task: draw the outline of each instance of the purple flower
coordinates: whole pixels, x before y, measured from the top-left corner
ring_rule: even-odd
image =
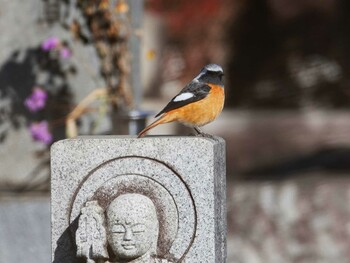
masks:
[[[50,37],[48,38],[42,43],[41,48],[45,51],[49,51],[56,48],[60,44],[60,40],[58,38],[54,37]]]
[[[26,99],[24,103],[27,108],[32,112],[35,112],[45,107],[46,102],[48,97],[47,92],[39,87],[35,87],[33,90],[32,94],[28,97]]]
[[[34,140],[42,142],[47,145],[51,143],[53,139],[52,135],[49,131],[48,126],[48,122],[46,121],[40,121],[42,122],[33,123],[31,124],[30,129],[31,134]]]
[[[60,56],[65,59],[70,58],[72,54],[69,48],[65,47],[63,47],[60,51]]]

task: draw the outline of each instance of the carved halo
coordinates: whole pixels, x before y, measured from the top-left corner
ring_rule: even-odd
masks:
[[[181,261],[187,253],[194,239],[196,230],[196,214],[195,207],[191,193],[179,174],[165,164],[157,160],[141,157],[130,156],[130,157],[117,158],[106,162],[101,165],[88,174],[81,183],[72,200],[69,220],[71,224],[79,215],[81,209],[87,201],[93,200],[97,200],[102,208],[105,210],[113,199],[122,194],[129,193],[137,193],[142,194],[150,198],[153,202],[157,210],[157,214],[160,224],[157,255],[163,257],[173,257]]]

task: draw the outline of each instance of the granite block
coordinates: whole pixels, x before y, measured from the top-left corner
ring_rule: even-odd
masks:
[[[80,231],[85,229],[94,229],[89,232],[100,234],[102,241],[107,237],[110,247],[114,242],[110,235],[127,235],[128,226],[114,223],[108,219],[117,217],[107,215],[111,213],[120,214],[113,204],[124,195],[129,196],[130,201],[124,201],[125,205],[131,209],[125,209],[125,214],[129,214],[132,228],[130,235],[144,235],[146,241],[152,233],[157,232],[155,249],[148,248],[154,261],[141,261],[145,262],[186,262],[221,263],[226,262],[226,189],[225,166],[225,142],[222,138],[184,137],[147,137],[140,139],[127,136],[89,136],[60,141],[52,145],[51,158],[52,179],[51,184],[52,240],[52,261],[58,263],[76,262],[77,250],[86,246],[97,247],[96,254],[82,253],[86,260],[95,260],[97,254],[112,262],[117,253],[107,255],[103,249],[98,249],[102,243],[85,237],[81,238]],[[133,203],[132,195],[141,195],[151,200],[156,211],[158,224],[157,231],[148,231],[152,224],[137,222],[131,211],[133,206],[149,208],[134,210],[139,214],[139,218],[151,216],[143,212],[152,210],[152,206]],[[132,250],[137,247],[137,243],[128,243],[123,248]],[[85,228],[90,222],[105,222]],[[134,225],[146,225],[145,230],[142,226],[134,229]],[[83,214],[86,220],[80,220]],[[104,211],[104,216],[98,211]],[[116,245],[113,251],[118,251]],[[139,251],[144,251],[139,247]]]

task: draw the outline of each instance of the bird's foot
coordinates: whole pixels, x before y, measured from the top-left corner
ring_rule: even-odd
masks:
[[[212,134],[205,133],[199,128],[198,127],[194,127],[195,131],[197,132],[196,136],[207,138],[209,138],[215,140],[216,140],[215,136],[211,135]]]

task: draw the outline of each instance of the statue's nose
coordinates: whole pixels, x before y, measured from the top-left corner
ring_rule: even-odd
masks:
[[[133,239],[133,234],[132,230],[127,228],[124,236],[124,240],[127,240],[128,241]]]

